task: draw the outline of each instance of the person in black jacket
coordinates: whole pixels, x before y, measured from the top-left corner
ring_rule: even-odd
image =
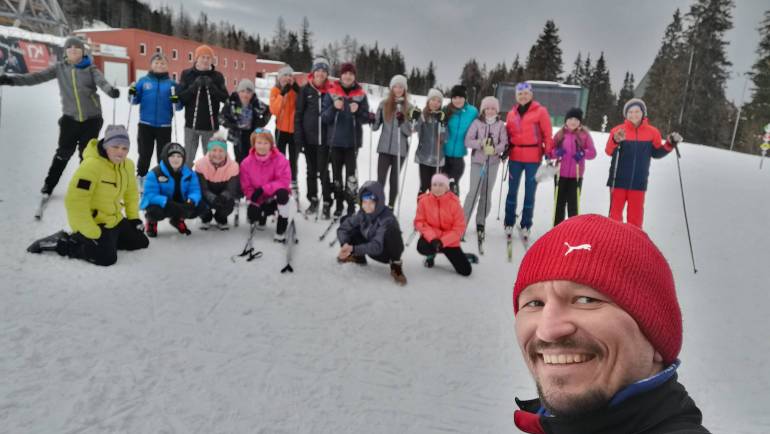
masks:
[[[212,63],[214,59],[214,51],[206,45],[202,45],[195,49],[195,63],[193,67],[182,71],[179,85],[177,89],[177,95],[185,109],[185,136],[186,164],[192,168],[200,141],[202,141],[203,151],[206,154],[206,146],[212,135],[219,129],[218,116],[221,103],[227,100],[228,94],[224,77],[221,73],[215,70]]]
[[[520,430],[534,434],[586,433],[599,434],[633,433],[638,434],[701,434],[709,432],[701,424],[702,414],[676,377],[681,363],[678,357],[683,340],[682,319],[671,269],[666,259],[646,234],[637,227],[597,215],[588,214],[565,220],[534,243],[522,259],[513,292],[516,336],[524,359],[536,383],[539,399],[517,402],[521,410],[515,411],[514,420]]]
[[[225,103],[220,118],[222,123],[228,130],[228,140],[233,143],[236,160],[239,165],[247,157],[250,147],[250,135],[255,129],[264,127],[271,120],[271,114],[267,105],[260,101],[255,92],[254,81],[243,78]]]
[[[305,212],[306,216],[317,214],[319,201],[318,196],[318,178],[320,178],[323,202],[322,219],[330,220],[330,211],[332,203],[332,189],[329,172],[330,153],[327,138],[327,127],[322,120],[322,106],[324,97],[328,92],[332,84],[328,79],[330,67],[329,62],[324,58],[318,58],[313,61],[312,71],[307,78],[307,83],[301,88],[296,101],[294,140],[298,147],[304,151],[306,161],[307,195],[310,204]]]
[[[330,157],[333,171],[334,193],[336,204],[334,215],[338,217],[342,215],[345,202],[347,202],[347,215],[355,213],[355,193],[357,189],[356,165],[357,153],[362,144],[363,136],[362,124],[374,122],[374,115],[370,113],[366,92],[356,81],[356,67],[351,63],[343,63],[340,68],[340,80],[333,84],[324,98],[323,105],[322,119],[327,128],[327,138],[330,148]],[[343,168],[346,174],[343,178]]]
[[[367,181],[357,194],[361,204],[361,209],[355,214],[343,217],[337,232],[338,239],[341,246],[337,259],[341,263],[355,263],[363,265],[367,263],[366,255],[376,261],[390,264],[391,276],[396,283],[403,286],[407,281],[402,269],[401,255],[405,249],[399,224],[391,209],[385,205],[383,186],[375,181]]]

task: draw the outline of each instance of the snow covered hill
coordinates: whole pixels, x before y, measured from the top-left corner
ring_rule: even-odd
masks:
[[[498,179],[488,226],[486,254],[469,278],[458,278],[442,258],[433,270],[424,269],[413,245],[405,255],[406,288],[394,286],[384,265],[340,266],[335,262],[335,250],[316,240],[326,224],[297,219],[298,243],[293,274],[282,275],[284,249],[271,241],[272,231],[259,234],[255,244],[265,255],[253,263],[232,263],[229,257],[240,251],[247,234],[245,226],[225,233],[194,231],[191,237],[181,237],[165,222],[147,251],[120,254],[117,265],[105,269],[52,255],[29,255],[24,250],[32,240],[67,226],[62,197],[77,160],[70,163],[41,223],[32,219],[38,192],[55,147],[60,109],[55,82],[31,88],[3,88],[0,177],[0,433],[415,433],[516,433],[512,420],[513,397],[533,398],[535,390],[516,345],[510,295],[522,249],[517,243],[514,264],[506,263],[502,224],[496,220]],[[681,163],[699,273],[692,274],[674,155],[652,163],[645,226],[674,268],[684,319],[684,345],[680,377],[705,414],[705,425],[714,432],[770,433],[767,403],[770,398],[768,319],[770,300],[767,269],[770,168],[758,171],[758,158],[685,143]],[[588,164],[581,212],[605,213],[608,207],[607,174],[610,159],[603,155]],[[401,221],[406,236],[411,229],[417,186],[417,169],[410,155]],[[544,183],[538,190],[534,232],[537,237],[549,228],[554,188]],[[359,156],[359,177],[369,178],[369,130]],[[116,111],[119,123],[126,123],[128,106],[121,97]],[[466,249],[475,252],[475,235],[469,234]],[[106,118],[111,118],[112,103],[104,97]],[[593,134],[601,150],[607,135]],[[131,132],[135,134],[138,112],[134,109]]]

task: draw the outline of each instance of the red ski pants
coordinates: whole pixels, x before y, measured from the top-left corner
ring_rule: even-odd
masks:
[[[627,223],[634,225],[642,229],[644,210],[645,191],[616,188],[611,191],[611,200],[609,214],[609,218],[622,222],[623,220],[623,212],[627,202],[628,205],[627,210]]]

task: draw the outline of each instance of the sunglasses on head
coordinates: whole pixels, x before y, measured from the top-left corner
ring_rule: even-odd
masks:
[[[262,133],[266,133],[270,134],[271,133],[270,130],[263,128],[256,128],[253,132],[258,134]]]

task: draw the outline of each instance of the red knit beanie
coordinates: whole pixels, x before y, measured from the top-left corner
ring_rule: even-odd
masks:
[[[340,67],[340,75],[341,75],[347,72],[351,72],[353,75],[357,75],[356,72],[356,68],[354,64],[352,63],[346,62],[348,63],[343,63]]]
[[[535,283],[546,281],[564,280],[586,285],[608,296],[634,319],[652,346],[663,356],[665,363],[671,363],[677,358],[682,344],[682,320],[671,269],[662,254],[644,232],[636,227],[615,221],[602,216],[589,214],[567,219],[536,241],[528,250],[521,263],[513,291],[514,314],[518,314],[518,297],[524,289]]]

